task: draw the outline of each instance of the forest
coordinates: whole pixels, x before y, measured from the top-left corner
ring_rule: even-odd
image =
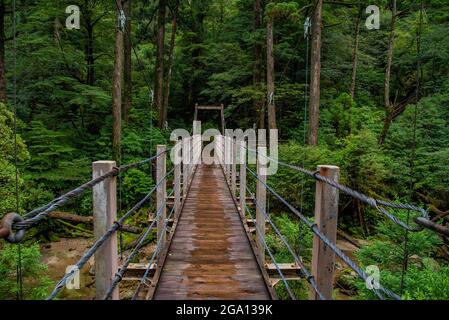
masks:
[[[177,128],[191,129],[196,105],[223,105],[227,128],[279,129],[279,159],[314,171],[320,163],[340,166],[340,183],[371,197],[412,204],[426,209],[433,222],[449,228],[449,3],[445,0],[115,0],[0,0],[0,217],[12,212],[25,214],[91,179],[92,161],[115,160],[119,166],[155,155],[157,144],[170,145],[170,133]],[[338,213],[339,241],[351,247],[350,255],[362,267],[378,265],[383,285],[408,300],[449,300],[449,238],[431,231],[407,232],[359,200],[341,193]],[[61,220],[56,218],[47,219],[27,232],[26,239],[19,247],[0,241],[0,299],[45,299],[61,275],[52,273],[47,250],[63,239],[91,241],[94,235],[88,223]],[[309,217],[313,219],[315,180],[281,167],[278,173],[267,178],[270,185]],[[273,220],[308,265],[311,261],[312,235],[275,197],[268,197],[268,207]],[[156,185],[152,165],[131,170],[119,177],[119,216],[123,214]],[[334,298],[348,300],[377,299],[351,269],[337,260]],[[68,203],[56,213],[84,217],[92,216],[92,195],[91,191]],[[268,231],[267,242],[278,262],[287,263],[293,260],[274,232]],[[203,129],[219,128],[220,114],[205,112],[200,115]],[[301,280],[290,283],[298,299],[308,299],[307,281]],[[413,224],[413,214],[397,208],[391,212],[404,222]],[[146,226],[148,207],[132,219],[140,228]],[[122,233],[125,250],[136,241],[136,234]],[[63,293],[65,298],[80,299],[93,294],[87,290],[78,294]],[[285,286],[280,282],[275,290],[280,299],[288,299]],[[16,282],[19,262],[24,283]],[[141,253],[137,263],[146,257]]]

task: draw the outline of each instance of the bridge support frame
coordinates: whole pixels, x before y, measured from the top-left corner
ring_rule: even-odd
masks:
[[[315,208],[315,222],[320,230],[331,242],[336,243],[337,237],[338,208],[339,198],[339,191],[335,188],[323,182],[316,181]],[[312,261],[312,273],[317,283],[318,287],[323,294],[326,300],[332,300],[335,260],[335,253],[314,234],[313,242]],[[339,167],[326,165],[321,165],[316,168],[320,175],[334,181],[338,182],[340,173]],[[312,287],[310,290],[310,298],[314,300],[320,299]]]
[[[113,225],[117,218],[117,177],[111,177],[93,187],[93,205],[94,235],[96,241],[105,234]],[[118,258],[117,233],[115,233],[95,252],[95,277],[96,299],[102,300],[111,286],[116,273],[118,270]],[[116,161],[97,161],[92,164],[93,178],[97,178],[102,175],[113,170],[116,165]],[[111,296],[111,300],[119,300],[119,290],[117,285]]]

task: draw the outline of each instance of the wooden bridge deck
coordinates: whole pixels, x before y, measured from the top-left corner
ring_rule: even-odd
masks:
[[[154,294],[153,299],[162,300],[186,299],[190,300],[201,299],[224,299],[259,300],[270,299],[270,295],[249,241],[222,171],[219,166],[200,165],[197,170],[187,197]]]

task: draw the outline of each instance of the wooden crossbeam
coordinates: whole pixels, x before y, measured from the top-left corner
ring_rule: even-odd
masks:
[[[171,227],[173,225],[174,221],[174,219],[169,219],[168,222],[168,227]],[[148,223],[150,224],[153,223],[154,219],[153,218],[149,218],[151,219],[148,219]]]
[[[278,263],[278,267],[281,271],[285,279],[290,281],[295,280],[302,280],[301,273],[301,268],[297,264],[293,263]],[[265,267],[269,275],[271,284],[273,287],[277,285],[282,280],[279,273],[277,268],[276,268],[275,264],[271,263],[266,263]]]
[[[223,106],[219,105],[221,106],[197,106],[195,107],[199,110],[222,110],[223,108]]]
[[[130,263],[124,275],[123,280],[124,281],[140,281],[148,267],[149,264],[141,263]],[[151,277],[153,276],[157,267],[158,266],[154,263],[153,263],[150,269],[150,271],[148,276]]]
[[[224,110],[224,106],[223,104],[219,105],[200,105],[196,104],[195,106],[194,121],[197,121],[198,119],[198,111],[201,110],[216,110],[220,111],[221,121],[221,125],[222,133],[223,135],[225,134],[225,130],[226,124],[225,126]]]

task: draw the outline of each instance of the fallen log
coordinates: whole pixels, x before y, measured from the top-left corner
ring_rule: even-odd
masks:
[[[91,225],[93,225],[93,217],[91,216],[80,216],[65,212],[56,212],[49,213],[48,217],[52,219],[56,219],[70,222],[75,223],[81,223]],[[126,225],[122,225],[122,231],[134,234],[138,234],[142,233],[142,229],[138,227]]]
[[[361,248],[361,244],[354,238],[348,234],[343,231],[339,230],[337,230],[337,232],[338,236],[339,236],[352,244],[358,248]]]
[[[447,211],[443,211],[439,209],[433,205],[430,206],[431,211],[437,214],[438,215],[431,219],[433,220],[431,221],[435,222],[439,221],[441,219],[447,218],[449,215],[449,210]]]

